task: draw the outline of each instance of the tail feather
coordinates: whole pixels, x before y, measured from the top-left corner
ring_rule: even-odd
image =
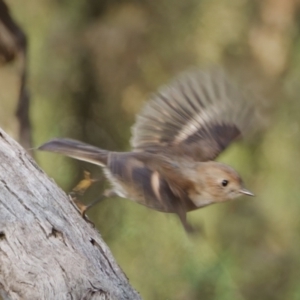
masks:
[[[107,151],[73,139],[53,139],[42,145],[37,149],[39,150],[53,152],[58,153],[80,160],[85,161],[103,166],[107,165],[108,154],[109,152]]]

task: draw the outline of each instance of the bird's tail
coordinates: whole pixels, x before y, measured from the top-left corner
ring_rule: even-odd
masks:
[[[108,155],[109,151],[104,150],[76,140],[70,139],[53,139],[42,145],[37,149],[40,150],[58,153],[80,160],[85,161],[102,166],[107,165]]]

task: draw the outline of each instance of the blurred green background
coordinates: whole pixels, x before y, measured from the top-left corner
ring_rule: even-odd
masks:
[[[260,106],[263,110],[264,127],[251,141],[235,143],[218,159],[231,165],[241,173],[248,188],[258,196],[251,199],[246,198],[189,213],[190,222],[204,226],[205,235],[188,237],[175,216],[155,212],[124,199],[108,199],[92,210],[89,214],[132,284],[144,299],[206,300],[257,299],[300,299],[300,135],[299,131],[300,101],[300,68],[299,1],[295,0],[99,0],[30,0],[7,0],[13,16],[29,37],[29,84],[32,99],[30,115],[32,121],[34,145],[38,146],[52,137],[72,137],[111,150],[129,150],[130,128],[138,111],[151,93],[179,72],[192,66],[221,65],[242,77],[254,93],[261,96]],[[94,166],[49,153],[36,153],[38,164],[68,193],[82,177],[83,170],[91,171],[94,178],[101,178],[101,170]],[[14,116],[19,82],[18,62],[0,67],[0,126],[16,138],[18,125]],[[96,198],[107,184],[103,180],[92,186],[82,198],[88,202]]]

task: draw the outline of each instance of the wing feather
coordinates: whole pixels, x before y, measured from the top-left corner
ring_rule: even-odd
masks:
[[[188,155],[193,159],[197,161],[204,161],[211,160],[218,156],[231,142],[245,133],[254,124],[254,108],[252,104],[238,88],[228,80],[228,76],[221,70],[202,71],[194,70],[181,76],[168,86],[164,87],[155,95],[150,100],[138,116],[135,124],[132,129],[133,134],[131,142],[134,151],[155,152],[162,150],[181,155]]]

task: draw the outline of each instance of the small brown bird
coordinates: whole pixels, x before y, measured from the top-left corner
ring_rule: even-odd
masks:
[[[234,169],[222,163],[213,161],[231,142],[242,136],[254,121],[254,110],[252,105],[244,99],[243,94],[229,82],[226,75],[221,70],[205,71],[194,70],[186,73],[179,77],[168,86],[162,88],[148,103],[137,117],[136,123],[132,129],[133,136],[131,140],[132,152],[113,152],[105,150],[71,139],[54,139],[42,145],[39,149],[63,154],[81,160],[100,165],[104,170],[106,176],[113,188],[105,196],[117,196],[130,199],[155,210],[168,213],[174,213],[178,215],[186,231],[192,231],[191,225],[187,222],[186,213],[211,204],[227,201],[243,195],[254,196],[244,187],[242,179]]]

